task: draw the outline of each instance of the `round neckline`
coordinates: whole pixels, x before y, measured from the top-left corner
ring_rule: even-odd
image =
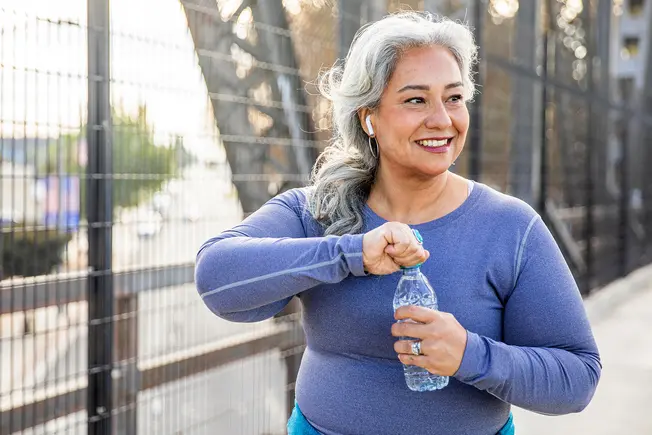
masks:
[[[412,228],[424,231],[443,226],[448,224],[454,221],[466,213],[471,208],[475,205],[484,192],[484,186],[476,181],[470,180],[473,183],[473,187],[470,194],[460,206],[451,212],[437,219],[417,224],[408,224],[410,228]],[[389,221],[380,216],[365,202],[364,207],[365,216],[366,215],[374,220],[379,221],[383,224]]]

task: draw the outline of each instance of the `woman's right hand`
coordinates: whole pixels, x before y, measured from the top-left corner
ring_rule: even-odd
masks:
[[[407,267],[422,263],[429,257],[429,253],[416,238],[412,230],[408,225],[397,222],[387,222],[379,227],[366,233],[363,238],[363,262],[365,271],[371,274],[380,275],[390,274],[399,270],[402,265]]]

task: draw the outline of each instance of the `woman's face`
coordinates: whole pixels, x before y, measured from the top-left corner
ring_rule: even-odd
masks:
[[[463,149],[469,125],[469,114],[463,98],[463,89],[461,73],[455,58],[448,49],[438,46],[430,46],[410,49],[403,53],[383,94],[378,109],[371,114],[371,120],[378,142],[381,161],[381,167],[402,173],[406,176],[416,176],[420,178],[431,178],[445,172],[457,158]],[[369,112],[361,113],[364,127],[364,118]]]

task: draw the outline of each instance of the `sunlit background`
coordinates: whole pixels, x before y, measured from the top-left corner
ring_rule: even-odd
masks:
[[[304,345],[297,305],[268,321],[245,325],[227,323],[211,315],[198,298],[192,281],[195,253],[205,240],[234,224],[279,192],[307,184],[312,163],[329,141],[328,102],[319,96],[314,83],[319,72],[345,56],[357,28],[401,9],[426,10],[471,24],[482,57],[476,71],[480,94],[470,106],[472,125],[465,151],[454,171],[526,200],[541,213],[558,242],[587,301],[652,262],[652,120],[650,35],[652,6],[645,0],[167,0],[111,0],[109,8],[104,0],[3,0],[0,4],[0,255],[0,433],[105,433],[111,422],[113,433],[282,435],[294,394],[294,380]],[[622,406],[609,408],[601,395],[589,415],[602,420],[604,428],[617,427],[629,410],[652,405],[652,396],[605,387]],[[580,419],[566,426],[529,425],[522,415],[519,433],[591,433]],[[623,324],[652,313],[631,311],[613,318]],[[639,423],[629,433],[652,434],[652,427]],[[622,335],[640,334],[650,323],[635,323],[639,331],[621,331]],[[647,364],[636,375],[649,380]],[[89,88],[108,89],[108,94],[89,93]],[[110,112],[110,122],[96,114]],[[595,326],[607,332],[607,322]]]

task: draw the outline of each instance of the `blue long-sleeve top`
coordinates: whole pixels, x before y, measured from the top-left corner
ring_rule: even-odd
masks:
[[[470,195],[458,209],[439,219],[411,227],[419,230],[431,255],[421,268],[438,294],[440,310],[452,313],[469,333],[460,368],[444,390],[424,393],[410,391],[405,384],[403,370],[392,345],[398,339],[390,334],[394,321],[392,301],[401,272],[383,276],[366,275],[362,261],[362,234],[327,236],[306,209],[308,189],[293,189],[274,198],[240,224],[207,241],[198,252],[195,283],[204,302],[218,317],[237,322],[253,322],[271,318],[296,295],[303,307],[303,325],[307,342],[296,384],[296,400],[309,422],[325,434],[494,434],[505,424],[511,404],[544,414],[563,414],[581,411],[591,400],[602,370],[599,355],[576,284],[559,249],[540,216],[525,203],[476,182]],[[365,233],[387,222],[365,206]]]

